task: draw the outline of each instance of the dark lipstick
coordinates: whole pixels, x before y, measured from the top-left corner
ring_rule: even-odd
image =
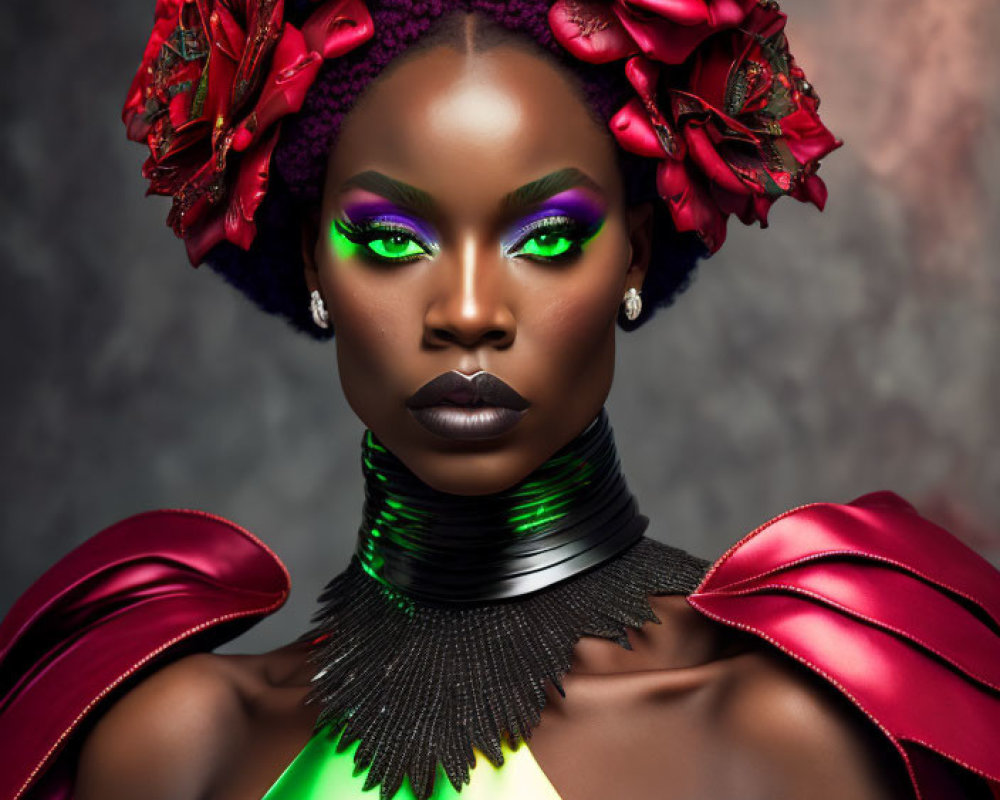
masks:
[[[501,435],[515,426],[529,405],[528,401],[498,377],[484,371],[469,375],[453,370],[436,377],[417,390],[405,403],[417,421],[430,432],[450,439],[467,440],[479,440],[492,438]]]

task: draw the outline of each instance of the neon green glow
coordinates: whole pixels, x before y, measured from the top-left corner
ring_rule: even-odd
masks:
[[[538,537],[558,528],[567,515],[591,489],[597,467],[573,452],[551,458],[532,478],[504,494],[500,500],[502,507],[490,513],[493,520],[492,536]],[[387,453],[385,447],[378,443],[369,430],[363,440],[362,464],[366,479],[377,478],[383,490],[369,500],[376,505],[370,511],[368,531],[361,531],[362,545],[358,552],[359,561],[366,573],[380,582],[386,590],[395,591],[382,575],[385,563],[379,552],[379,541],[388,540],[395,546],[412,551],[419,550],[421,541],[435,523],[432,512],[415,503],[414,498],[393,491],[393,477],[382,473],[378,456]],[[502,528],[495,528],[498,518]]]
[[[335,257],[340,261],[344,261],[356,257],[361,248],[346,237],[336,224],[332,224],[330,231],[331,244]]]
[[[545,258],[553,258],[566,254],[573,246],[575,241],[555,233],[540,233],[527,240],[521,250],[520,254]]]
[[[361,241],[353,241],[341,220],[337,220],[331,225],[330,234],[332,248],[337,260],[346,260],[360,256],[367,256],[384,262],[409,261],[421,256],[428,255],[428,251],[414,238],[404,233],[390,229],[384,230],[384,236],[380,236],[377,227]]]
[[[403,259],[425,254],[425,250],[414,240],[401,234],[394,234],[386,238],[373,239],[367,243],[367,247],[378,256],[390,260]]]
[[[332,735],[330,726],[318,730],[261,800],[376,800],[380,794],[378,788],[362,791],[369,769],[355,770],[354,757],[360,742],[354,742],[341,752],[336,752],[341,734]],[[536,762],[527,745],[523,744],[514,751],[505,741],[502,746],[503,763],[501,767],[494,766],[479,752],[475,750],[476,763],[470,774],[470,782],[457,791],[449,782],[442,768],[438,767],[430,800],[508,800],[512,798],[529,798],[533,800],[560,800],[559,796]],[[415,795],[409,782],[406,778],[391,800],[415,800]]]

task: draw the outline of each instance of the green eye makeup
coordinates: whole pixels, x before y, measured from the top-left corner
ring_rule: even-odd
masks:
[[[345,219],[337,219],[331,229],[331,237],[334,251],[338,258],[360,257],[386,263],[405,263],[433,255],[436,250],[436,246],[427,242],[415,231],[407,226],[386,221],[370,220],[356,225]]]
[[[569,189],[550,198],[536,211],[516,224],[503,239],[503,252],[508,257],[522,257],[545,263],[566,262],[580,255],[585,245],[598,234],[604,223],[604,210],[588,194],[577,189]]]
[[[358,258],[376,264],[404,264],[435,256],[440,250],[437,234],[427,224],[387,200],[373,200],[346,204],[342,216],[331,225],[331,242],[335,255],[340,259]],[[576,189],[569,189],[546,200],[534,211],[514,224],[501,238],[501,251],[506,258],[522,258],[543,263],[561,263],[578,257],[586,244],[598,234],[604,223],[605,210],[586,193]]]
[[[581,253],[585,244],[600,231],[601,221],[591,224],[565,216],[551,216],[537,219],[519,228],[508,244],[504,246],[504,254],[508,257],[522,257],[542,262],[559,262],[571,260]]]
[[[520,251],[525,255],[534,256],[544,258],[556,258],[564,255],[572,250],[577,242],[573,239],[555,232],[545,232],[534,235],[525,244]]]

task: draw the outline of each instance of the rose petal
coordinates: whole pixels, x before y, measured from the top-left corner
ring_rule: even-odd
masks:
[[[697,234],[711,254],[715,252],[724,244],[726,236],[726,218],[709,194],[692,176],[686,162],[668,159],[660,163],[657,170],[657,188],[661,197],[668,203],[676,229],[681,232],[692,231]]]
[[[769,210],[777,198],[769,197],[758,194],[753,196],[753,204],[752,215],[743,220],[745,224],[751,224],[756,219],[759,223],[761,228],[765,228],[769,226],[768,216]]]
[[[803,202],[809,202],[813,204],[821,211],[825,208],[828,192],[826,185],[818,175],[810,174],[800,181],[798,186],[792,191],[792,196]]]
[[[245,250],[249,249],[256,235],[256,228],[253,218],[265,195],[268,187],[270,159],[280,133],[280,124],[273,129],[268,139],[244,154],[240,162],[237,178],[224,218],[225,238]]]
[[[307,46],[321,55],[323,60],[338,57],[352,50],[371,38],[374,33],[374,24],[366,5],[360,0],[330,0],[311,13],[302,30]]]
[[[635,42],[630,38],[606,3],[581,0],[557,0],[549,9],[548,18],[550,27],[558,43],[574,56],[588,63],[605,63],[624,58],[637,52]]]
[[[262,137],[269,134],[269,129],[277,120],[300,109],[307,93],[321,67],[322,59],[319,53],[308,49],[303,33],[291,25],[285,25],[285,29],[275,49],[270,70],[264,81],[262,91],[255,108],[237,127],[233,139],[233,150],[245,151]]]
[[[733,193],[721,188],[713,183],[709,188],[709,193],[720,210],[725,216],[735,215],[745,222],[745,218],[752,209],[752,195],[744,193]]]
[[[628,0],[628,4],[676,23],[684,26],[708,25],[717,29],[736,26],[741,23],[758,0]]]
[[[744,225],[749,225],[758,222],[762,228],[768,227],[768,212],[777,197],[770,197],[761,193],[738,195],[726,191],[713,184],[709,189],[723,213],[736,215]]]
[[[232,100],[232,87],[236,72],[236,64],[217,50],[214,57],[209,58],[206,68],[206,88],[204,94],[202,116],[209,121],[213,148],[218,138],[225,134],[229,126]]]
[[[763,191],[763,187],[749,180],[747,176],[736,173],[725,159],[717,150],[703,124],[692,123],[684,127],[682,133],[687,144],[690,157],[705,174],[708,179],[728,191],[738,194],[747,194],[757,191]]]
[[[772,4],[754,2],[748,10],[746,17],[739,27],[745,31],[753,38],[770,39],[785,28],[787,21],[787,15],[782,12],[776,3]]]
[[[661,68],[654,62],[641,56],[634,56],[625,63],[625,75],[633,87],[642,98],[655,102],[656,98],[657,84]]]
[[[743,37],[739,33],[719,37],[706,45],[693,60],[690,76],[685,89],[702,103],[717,109],[726,109],[730,78],[736,71],[734,44]]]
[[[147,91],[153,77],[153,64],[158,56],[163,45],[178,24],[183,0],[158,0],[155,7],[153,28],[138,69],[128,90],[122,113],[122,118],[127,130],[127,136],[130,140],[143,142],[149,130],[149,121],[144,118],[146,107]]]
[[[225,227],[222,213],[189,231],[183,238],[189,261],[193,267],[197,267],[203,262],[209,253],[216,245],[225,240]]]
[[[699,45],[717,29],[707,25],[684,26],[675,24],[660,18],[640,18],[631,13],[622,3],[616,2],[611,6],[618,21],[641,52],[647,57],[668,65],[674,65],[683,63]]]
[[[681,157],[682,142],[676,133],[675,128],[660,108],[658,94],[658,80],[660,69],[658,65],[642,56],[637,55],[629,59],[625,66],[626,76],[636,90],[646,115],[647,119],[663,150],[672,157]]]
[[[233,63],[239,63],[244,54],[246,38],[246,33],[230,10],[224,5],[218,5],[211,13],[208,24],[209,36],[214,52],[220,54]]]
[[[686,26],[691,26],[708,23],[709,17],[709,8],[705,0],[628,0],[627,5],[640,9],[675,23]]]
[[[623,149],[639,155],[654,158],[663,158],[667,155],[641,101],[637,98],[631,98],[610,120],[609,127],[616,140]]]
[[[245,44],[231,89],[232,105],[236,114],[242,114],[244,105],[254,93],[260,85],[260,76],[266,61],[283,32],[283,0],[256,0],[247,4],[252,9],[247,15],[248,22],[244,40]]]
[[[817,116],[804,108],[800,108],[780,120],[779,124],[787,144],[796,160],[802,165],[820,159],[842,145],[822,123]]]

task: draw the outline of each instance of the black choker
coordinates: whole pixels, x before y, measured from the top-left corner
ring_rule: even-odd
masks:
[[[621,473],[607,412],[603,411],[586,430],[518,485],[498,494],[466,497],[442,493],[425,485],[367,431],[363,443],[362,461],[366,484],[366,500],[356,553],[362,567],[374,578],[412,598],[447,603],[485,602],[522,596],[567,579],[614,557],[640,539],[649,521],[641,515]]]
[[[629,648],[626,630],[656,619],[647,599],[652,595],[691,593],[703,578],[709,562],[641,535],[645,523],[623,481],[604,412],[592,426],[531,477],[545,476],[540,487],[517,496],[531,481],[488,500],[441,495],[420,483],[368,435],[365,441],[366,503],[358,554],[324,589],[314,627],[304,638],[313,643],[314,685],[307,702],[321,705],[317,730],[327,727],[341,750],[360,739],[354,758],[357,769],[369,769],[364,789],[380,786],[381,800],[391,799],[406,777],[419,800],[430,796],[439,764],[456,790],[468,779],[476,748],[498,767],[503,761],[501,745],[529,738],[545,703],[547,682],[562,692],[561,681],[570,666],[573,647],[581,636],[603,637]],[[531,505],[541,495],[566,499],[555,506]],[[477,583],[487,584],[489,600],[475,601]],[[532,509],[531,519],[521,519],[518,510],[522,502]]]

